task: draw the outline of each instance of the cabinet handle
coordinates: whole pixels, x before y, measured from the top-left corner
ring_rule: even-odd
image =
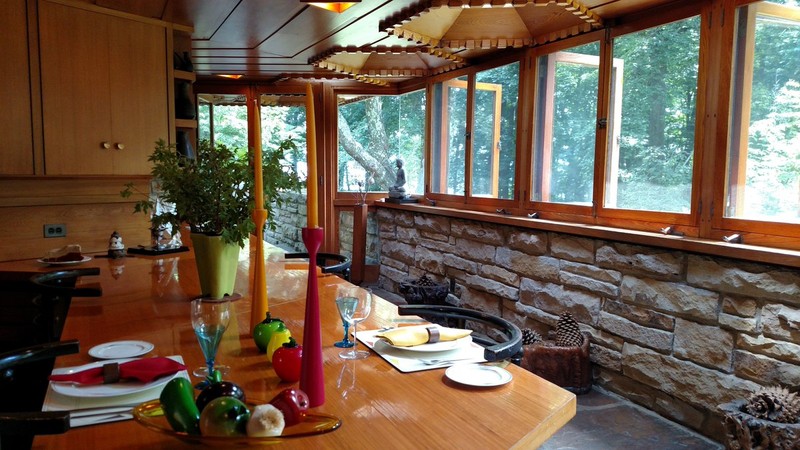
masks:
[[[126,146],[122,143],[115,143],[115,148],[119,150],[123,150],[125,147]]]
[[[108,149],[112,148],[111,147],[110,143],[106,141],[102,142],[101,143],[101,148]]]

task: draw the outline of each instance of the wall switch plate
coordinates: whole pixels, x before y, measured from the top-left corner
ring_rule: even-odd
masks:
[[[66,235],[66,224],[44,224],[43,228],[44,238],[65,237]]]

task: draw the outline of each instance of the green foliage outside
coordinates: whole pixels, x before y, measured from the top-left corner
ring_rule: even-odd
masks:
[[[200,142],[195,159],[187,158],[175,151],[175,147],[160,140],[149,159],[153,165],[151,173],[160,186],[160,200],[175,205],[174,209],[155,214],[152,219],[153,227],[170,224],[174,230],[184,221],[189,224],[193,233],[220,235],[227,242],[242,246],[255,227],[251,217],[254,206],[254,174],[245,152],[230,148],[219,142],[212,147],[207,139]],[[268,212],[268,225],[274,229],[272,208],[283,204],[280,192],[287,190],[299,190],[300,183],[294,172],[282,162],[285,151],[293,149],[294,143],[287,139],[277,147],[265,148],[263,152],[263,181],[265,203],[264,207]],[[136,202],[135,211],[148,214],[156,212],[156,202],[149,196]],[[131,182],[121,194],[126,199],[137,193]]]
[[[421,90],[397,96],[371,96],[344,103],[338,107],[339,137],[338,168],[338,189],[342,192],[385,192],[395,183],[397,170],[395,164],[397,158],[403,159],[407,183],[405,187],[407,194],[422,194],[424,190],[423,180],[424,176],[425,110],[426,106],[425,91]]]

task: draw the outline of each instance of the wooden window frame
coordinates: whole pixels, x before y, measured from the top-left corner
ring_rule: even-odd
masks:
[[[721,147],[719,157],[725,163],[722,171],[717,171],[718,176],[725,180],[724,185],[716,189],[715,204],[721,205],[712,218],[711,234],[718,236],[746,233],[745,242],[763,245],[800,249],[800,224],[733,217],[728,217],[725,206],[730,201],[736,204],[737,211],[742,207],[744,199],[744,183],[740,181],[745,179],[748,148],[750,113],[752,93],[751,89],[752,83],[756,16],[760,14],[778,17],[787,17],[793,20],[800,20],[800,12],[788,6],[749,0],[739,0],[729,14],[736,19],[725,30],[725,39],[732,43],[729,48],[725,48],[731,69],[724,80],[727,84],[731,93],[724,106],[729,112],[730,120],[720,126],[720,134],[724,133],[725,139],[720,138],[716,143]],[[734,60],[734,48],[737,44],[736,30],[739,19],[740,7],[749,6],[748,16],[745,28],[745,38],[738,50],[744,58],[737,68]],[[736,70],[741,77],[737,79],[733,74]]]

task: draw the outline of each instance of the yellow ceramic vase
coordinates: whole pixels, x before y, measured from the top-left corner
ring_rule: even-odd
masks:
[[[240,247],[236,245],[223,242],[221,236],[214,236],[192,233],[191,238],[194,251],[202,295],[214,298],[221,298],[226,295],[234,294],[234,290]]]

